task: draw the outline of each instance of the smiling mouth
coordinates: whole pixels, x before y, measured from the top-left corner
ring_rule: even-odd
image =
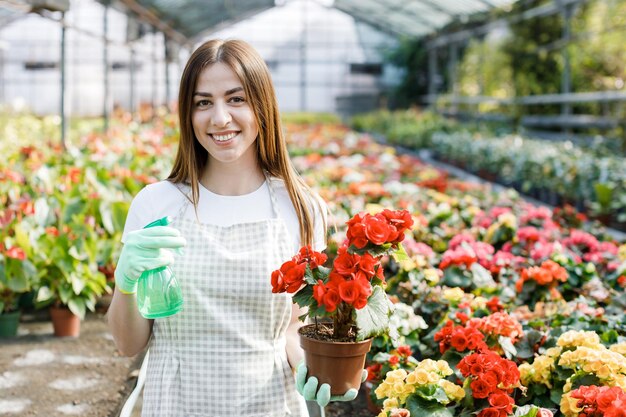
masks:
[[[210,134],[210,135],[215,141],[220,142],[225,142],[232,139],[233,138],[239,134],[239,132],[231,132],[227,134]]]

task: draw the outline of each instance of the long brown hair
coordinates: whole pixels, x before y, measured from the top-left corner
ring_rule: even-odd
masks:
[[[322,211],[321,205],[307,185],[295,170],[290,161],[280,119],[276,97],[269,70],[261,57],[252,46],[241,40],[222,40],[216,39],[205,42],[194,51],[188,61],[182,75],[180,84],[178,102],[180,129],[179,145],[172,170],[167,179],[175,184],[190,183],[192,192],[191,200],[197,212],[199,197],[199,179],[208,161],[208,152],[199,142],[195,136],[192,124],[193,96],[199,76],[204,69],[211,65],[219,62],[227,65],[235,72],[242,84],[247,98],[255,117],[259,132],[255,145],[260,166],[272,176],[283,179],[298,218],[302,246],[312,244],[314,235],[312,208],[315,204]],[[325,228],[325,213],[322,213]]]

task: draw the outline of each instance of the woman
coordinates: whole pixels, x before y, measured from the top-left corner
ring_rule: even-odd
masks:
[[[297,175],[289,160],[270,74],[263,60],[249,44],[236,40],[211,40],[200,46],[191,56],[182,75],[179,95],[180,143],[172,171],[167,180],[146,186],[131,203],[122,240],[124,244],[115,273],[117,288],[109,312],[109,324],[117,346],[123,354],[131,356],[143,350],[151,338],[149,363],[143,401],[143,416],[307,416],[302,398],[295,394],[293,370],[303,357],[298,341],[299,311],[286,294],[271,294],[270,272],[295,254],[301,245],[311,245],[317,251],[325,249],[325,206]],[[184,301],[183,311],[165,319],[147,320],[138,313],[135,294],[141,272],[170,264],[181,285]],[[142,229],[145,225],[164,216],[171,218],[171,225]],[[318,399],[316,385],[309,378],[307,399]]]

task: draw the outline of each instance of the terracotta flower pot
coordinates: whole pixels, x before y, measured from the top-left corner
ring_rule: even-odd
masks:
[[[54,336],[61,337],[71,336],[72,337],[78,337],[80,332],[80,318],[72,313],[67,307],[55,307],[53,306],[49,309],[54,331]]]
[[[340,342],[317,340],[309,337],[302,333],[303,329],[314,327],[314,323],[299,328],[300,344],[304,351],[306,364],[308,371],[308,376],[314,376],[318,378],[319,384],[328,383],[331,387],[331,395],[344,395],[351,387],[358,390],[361,384],[361,377],[365,362],[366,355],[371,347],[371,339],[359,342]]]
[[[20,311],[13,311],[15,312],[4,313],[0,313],[0,338],[10,338],[16,336],[19,324],[20,316]]]

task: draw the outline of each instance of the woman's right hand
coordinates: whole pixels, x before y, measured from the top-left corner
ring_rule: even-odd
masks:
[[[143,272],[171,264],[174,260],[174,256],[169,249],[177,249],[186,246],[186,240],[177,229],[167,226],[156,226],[129,232],[119,258],[115,272],[115,280],[116,286],[123,294],[136,294],[137,286],[137,281]]]

